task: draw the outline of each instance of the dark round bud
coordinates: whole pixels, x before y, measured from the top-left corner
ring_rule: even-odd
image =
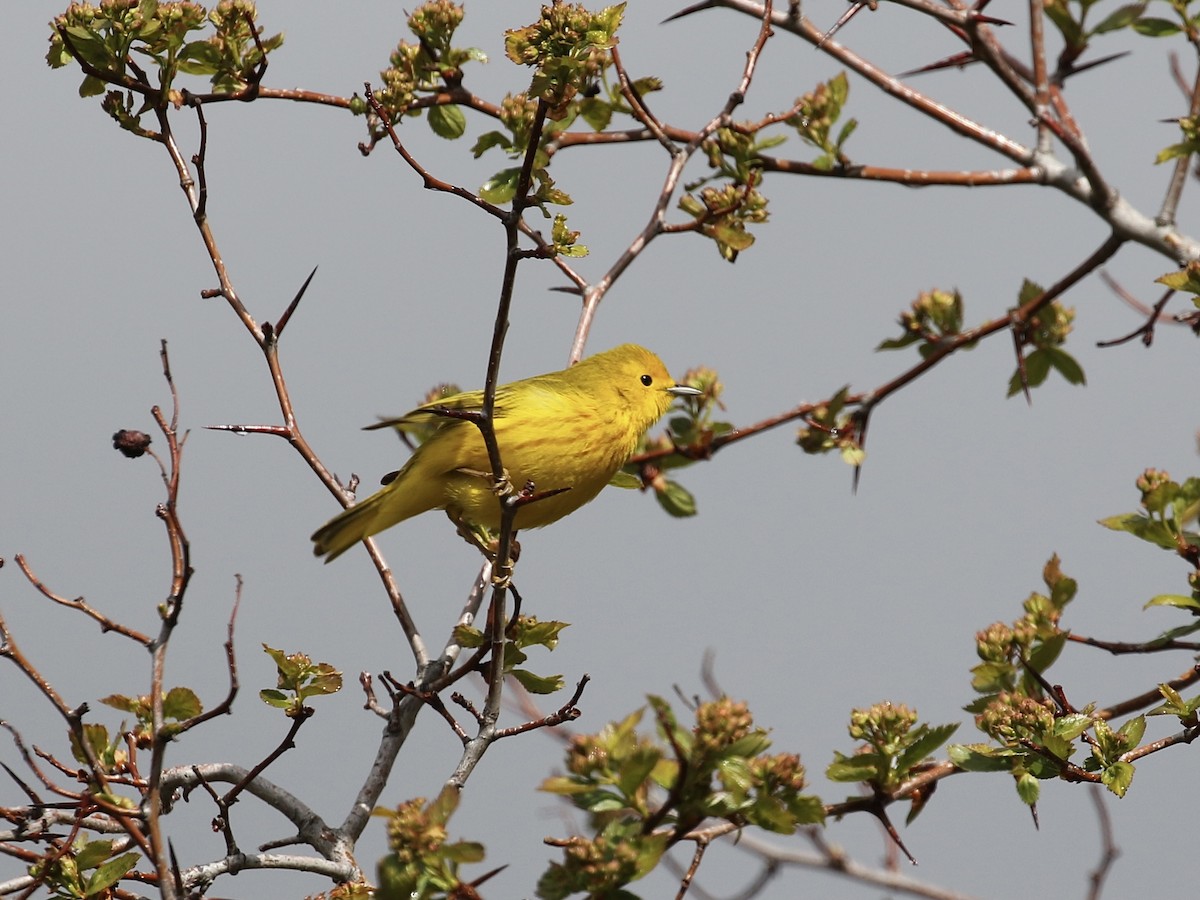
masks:
[[[126,430],[122,429],[113,435],[113,447],[128,458],[136,458],[144,455],[151,442],[150,436],[143,432],[134,430]]]

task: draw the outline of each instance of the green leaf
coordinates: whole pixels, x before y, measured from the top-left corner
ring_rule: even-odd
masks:
[[[661,759],[661,754],[658,749],[652,746],[646,746],[638,749],[623,762],[618,773],[617,784],[618,789],[627,797],[634,797],[641,788]]]
[[[1126,738],[1127,744],[1131,749],[1137,747],[1141,740],[1144,734],[1146,726],[1145,715],[1139,715],[1123,724],[1117,732]]]
[[[203,712],[203,706],[198,696],[191,689],[183,687],[176,687],[169,690],[163,700],[163,714],[165,718],[179,721],[183,721],[199,715]]]
[[[697,511],[695,499],[691,493],[674,481],[667,480],[665,490],[657,491],[655,495],[663,509],[674,517],[689,517],[695,515]]]
[[[840,150],[844,144],[857,128],[858,122],[856,119],[852,118],[846,121],[839,132],[835,142],[835,147]]]
[[[1101,773],[1101,782],[1113,793],[1119,797],[1123,797],[1129,788],[1136,768],[1128,762],[1117,762],[1104,769]]]
[[[139,710],[140,704],[137,699],[125,695],[113,694],[100,699],[99,702],[103,704],[122,711],[136,714]]]
[[[899,771],[906,772],[931,755],[944,743],[949,739],[958,728],[958,723],[952,723],[928,728],[925,733],[904,750],[897,759],[896,766]]]
[[[522,617],[520,630],[515,638],[521,647],[526,647],[538,645],[543,646],[552,651],[557,647],[559,636],[562,630],[570,625],[566,622],[551,620],[542,621],[531,617]]]
[[[1030,667],[1042,674],[1049,669],[1058,658],[1067,641],[1067,634],[1061,632],[1045,640],[1030,653],[1028,661]]]
[[[434,133],[443,138],[450,140],[457,139],[465,133],[466,127],[466,118],[461,108],[454,104],[432,106],[428,111],[428,122]]]
[[[596,132],[602,132],[610,123],[613,111],[612,105],[606,101],[596,98],[587,98],[580,103],[580,114],[590,127]]]
[[[472,149],[473,158],[478,158],[485,152],[493,147],[500,147],[507,151],[513,149],[512,142],[508,136],[498,131],[491,131],[483,134],[478,138]]]
[[[481,843],[470,841],[461,841],[443,845],[441,849],[442,856],[448,861],[461,864],[482,862],[485,857],[485,848]]]
[[[482,631],[469,625],[459,625],[454,628],[453,633],[454,640],[460,647],[468,649],[476,649],[483,646],[486,641],[486,637]]]
[[[109,747],[108,729],[102,724],[96,723],[87,723],[82,726],[83,738],[89,748],[90,747],[98,761],[102,762]],[[73,757],[82,765],[90,765],[89,760],[84,747],[80,745],[76,735],[72,733],[70,739]]]
[[[1155,37],[1164,37],[1180,33],[1182,29],[1180,25],[1169,20],[1153,17],[1144,17],[1133,22],[1132,27],[1135,32],[1144,36]]]
[[[746,817],[753,824],[773,833],[788,835],[794,833],[796,829],[796,820],[788,808],[777,798],[770,796],[766,796],[761,798],[746,811]]]
[[[609,485],[625,489],[640,489],[643,485],[641,479],[637,476],[624,470],[618,470],[609,481]]]
[[[1102,34],[1122,29],[1131,25],[1144,11],[1146,7],[1146,2],[1120,6],[1089,31],[1094,35]]]
[[[541,791],[566,796],[581,794],[593,791],[594,787],[589,784],[582,784],[572,777],[566,776],[552,776],[545,779],[537,788]]]
[[[1053,731],[1054,735],[1068,741],[1073,740],[1092,726],[1092,717],[1079,713],[1063,715],[1055,720]]]
[[[983,772],[992,772],[1011,771],[1013,762],[1013,752],[1004,748],[996,748],[985,744],[957,745],[947,747],[947,754],[953,763],[966,771]]]
[[[866,754],[847,757],[839,753],[838,758],[827,767],[825,774],[830,780],[838,782],[858,782],[875,780],[879,773],[879,768],[874,754]]]
[[[87,842],[75,854],[75,864],[79,870],[84,870],[95,868],[111,856],[114,842],[110,840],[96,840]]]
[[[564,685],[564,679],[561,675],[545,676],[539,676],[524,669],[513,669],[510,674],[527,690],[533,694],[548,694],[556,692],[562,689]]]
[[[82,98],[101,95],[105,93],[107,89],[107,84],[102,80],[88,74],[82,81],[78,90],[78,94]]]
[[[279,708],[285,708],[291,705],[291,698],[287,695],[280,691],[275,689],[264,689],[259,691],[259,695],[261,700],[269,705]]]
[[[1069,354],[1057,347],[1047,347],[1040,351],[1046,354],[1050,365],[1060,373],[1071,385],[1085,385],[1086,381],[1084,373],[1078,362]]]
[[[85,897],[93,897],[101,895],[118,882],[128,872],[136,865],[140,857],[138,853],[127,853],[122,856],[111,859],[99,866],[88,880],[85,890]]]
[[[1037,803],[1040,793],[1040,786],[1036,778],[1029,774],[1023,774],[1017,778],[1016,785],[1017,792],[1022,801],[1028,805],[1033,806]]]
[[[520,173],[520,168],[509,168],[497,173],[482,186],[479,191],[481,198],[494,205],[502,205],[511,201],[515,195]]]
[[[1144,609],[1156,606],[1166,606],[1196,611],[1200,611],[1200,601],[1195,597],[1188,595],[1163,594],[1155,596],[1144,605]]]
[[[1050,371],[1051,365],[1051,360],[1046,348],[1038,348],[1025,357],[1025,368],[1026,382],[1030,388],[1038,387],[1044,383]],[[1011,397],[1022,392],[1021,373],[1019,367],[1014,373],[1010,380],[1007,396]]]
[[[1160,521],[1152,519],[1140,514],[1130,513],[1110,517],[1098,521],[1100,525],[1114,530],[1127,532],[1141,539],[1171,551],[1176,549],[1175,539],[1167,527]]]
[[[825,820],[825,805],[819,797],[813,796],[796,796],[788,805],[798,824],[822,824]]]
[[[1200,263],[1192,262],[1182,269],[1174,272],[1167,273],[1155,279],[1155,283],[1160,283],[1174,290],[1180,290],[1195,294],[1200,294]],[[1178,155],[1191,152],[1191,144],[1176,145],[1184,149]]]

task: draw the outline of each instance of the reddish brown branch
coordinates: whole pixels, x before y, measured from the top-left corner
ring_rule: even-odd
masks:
[[[113,632],[124,636],[146,647],[150,646],[152,639],[138,631],[113,620],[89,605],[82,595],[72,599],[61,596],[51,591],[32,571],[31,567],[22,554],[17,554],[13,557],[18,567],[33,587],[46,598],[57,604],[79,611],[96,621],[103,633]]]

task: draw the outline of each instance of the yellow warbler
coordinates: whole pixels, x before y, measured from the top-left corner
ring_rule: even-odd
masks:
[[[696,389],[675,385],[661,359],[641,346],[626,344],[595,355],[570,368],[498,386],[495,401],[494,428],[503,463],[516,490],[533,481],[538,493],[567,489],[520,507],[515,518],[516,529],[543,527],[567,515],[594,499],[633,453],[643,433],[665,413],[675,396],[700,394]],[[492,485],[491,467],[480,431],[474,422],[439,415],[435,409],[478,410],[482,405],[482,391],[459,393],[424,405],[399,418],[385,420],[367,428],[432,426],[435,430],[399,471],[384,479],[385,488],[340,513],[313,534],[314,553],[330,561],[357,543],[425,510],[444,509],[456,522],[498,529],[501,509]]]

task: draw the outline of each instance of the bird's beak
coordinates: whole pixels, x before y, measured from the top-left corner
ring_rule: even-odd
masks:
[[[688,386],[676,385],[665,389],[674,396],[700,396],[703,392],[697,389]]]

